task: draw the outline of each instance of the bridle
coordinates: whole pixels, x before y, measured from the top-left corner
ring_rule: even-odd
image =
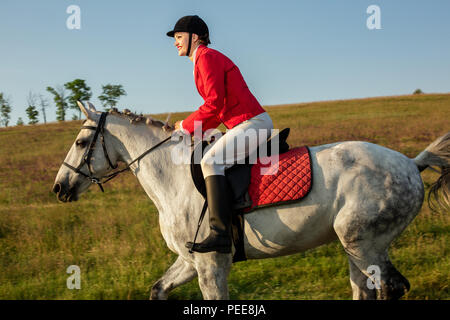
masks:
[[[109,168],[116,169],[118,165],[113,165],[107,151],[104,136],[104,127],[108,113],[102,111],[97,127],[93,126],[82,126],[81,129],[95,130],[94,137],[90,143],[88,148],[83,156],[81,163],[77,167],[73,167],[73,166],[65,162],[62,164],[70,169],[88,179],[93,183],[98,185],[102,192],[104,192],[104,189],[102,185],[115,177],[119,174],[127,170],[129,170],[131,165],[144,157],[149,153],[167,141],[172,137],[169,137],[161,141],[146,151],[127,165],[126,167],[122,169],[106,175],[101,177],[95,177],[91,169],[91,160],[99,135],[102,146],[104,154],[109,164]],[[88,169],[89,174],[84,173],[81,169],[86,164]]]

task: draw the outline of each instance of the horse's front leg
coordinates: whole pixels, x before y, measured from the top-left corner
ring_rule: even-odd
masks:
[[[228,282],[228,275],[231,268],[232,260],[231,254],[223,254],[213,252],[215,253],[202,253],[196,254],[195,261],[198,277],[199,284],[204,300],[222,300],[229,299]]]
[[[194,278],[197,274],[195,267],[180,256],[179,256],[175,262],[157,282],[152,286],[150,298],[152,300],[166,300],[170,291],[177,287],[190,281]]]

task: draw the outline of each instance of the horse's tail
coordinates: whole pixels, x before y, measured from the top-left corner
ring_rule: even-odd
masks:
[[[421,172],[427,168],[435,166],[441,170],[434,170],[440,172],[440,177],[431,186],[428,195],[428,204],[431,209],[434,210],[438,207],[448,210],[450,210],[450,131],[434,141],[422,152],[413,160]]]

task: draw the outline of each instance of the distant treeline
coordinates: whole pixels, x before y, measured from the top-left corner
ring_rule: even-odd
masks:
[[[73,115],[71,120],[77,120],[81,118],[81,112],[77,105],[77,100],[84,101],[89,100],[92,96],[91,88],[87,86],[86,81],[81,79],[76,79],[63,85],[58,85],[54,87],[49,86],[45,89],[50,94],[53,101],[56,113],[56,120],[65,122],[68,109],[72,109],[78,112]],[[42,94],[34,93],[30,91],[27,97],[27,102],[26,115],[28,119],[28,124],[35,124],[39,122],[39,114],[42,114],[42,122],[47,123],[47,111],[50,104],[49,99]],[[107,110],[116,106],[120,97],[126,95],[122,85],[107,84],[102,86],[102,94],[97,97],[101,102],[104,109]],[[0,91],[0,125],[7,127],[10,122],[10,114],[12,110],[11,99],[6,97],[4,93]],[[16,125],[24,125],[24,120],[19,116]]]

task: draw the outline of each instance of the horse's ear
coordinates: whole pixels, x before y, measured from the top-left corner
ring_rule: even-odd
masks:
[[[170,116],[171,118],[171,113],[169,113],[167,117],[163,127],[162,127],[164,131],[168,131],[172,129],[175,129],[169,124]]]
[[[93,115],[95,111],[92,111],[90,108],[86,108],[83,104],[83,103],[77,100],[77,105],[78,105],[80,109],[86,117],[87,119],[94,120],[94,119]],[[93,109],[95,110],[95,108]],[[89,102],[88,103],[89,105]]]
[[[91,111],[95,113],[97,111],[94,105],[88,101],[87,102],[88,107],[90,110]]]

